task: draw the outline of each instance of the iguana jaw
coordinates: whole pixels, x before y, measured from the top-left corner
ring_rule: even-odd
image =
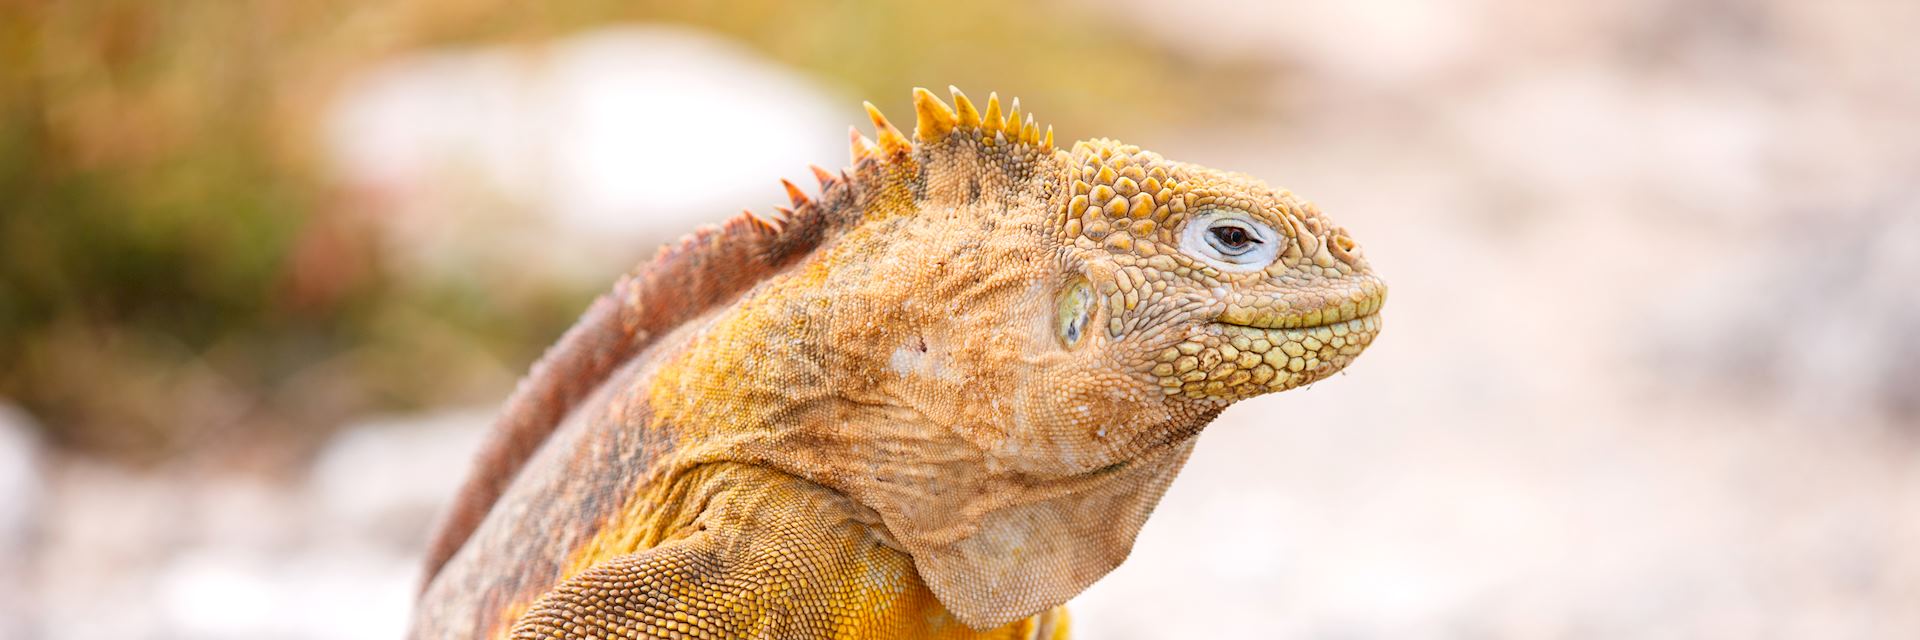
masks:
[[[1247,302],[1231,302],[1215,317],[1214,322],[1227,325],[1265,329],[1312,329],[1340,324],[1377,313],[1384,302],[1385,289],[1378,279],[1368,276],[1356,277],[1357,285],[1344,295],[1329,294],[1313,296],[1307,301],[1298,300],[1298,296],[1277,295]]]
[[[1294,388],[1325,378],[1344,368],[1371,343],[1381,328],[1378,312],[1384,301],[1385,287],[1370,275],[1361,275],[1340,283],[1347,294],[1296,295],[1231,303],[1178,343],[1158,352],[1150,369],[1164,394],[1194,400],[1233,401]],[[1302,298],[1315,300],[1318,306],[1300,312]]]

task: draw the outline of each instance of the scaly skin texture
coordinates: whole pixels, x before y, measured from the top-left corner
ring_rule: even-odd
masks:
[[[1110,140],[1092,140],[1061,152],[1017,105],[1004,117],[995,98],[981,111],[956,91],[954,108],[916,90],[917,124],[911,141],[870,108],[879,142],[853,134],[854,165],[838,175],[816,169],[822,192],[811,198],[788,182],[795,207],[771,223],[747,214],[684,241],[617,285],[548,356],[517,392],[435,545],[413,632],[414,637],[1065,638],[1064,602],[1119,564],[1204,426],[1233,401],[1308,384],[1342,369],[1373,340],[1385,291],[1348,235],[1308,203],[1245,176],[1184,164]]]

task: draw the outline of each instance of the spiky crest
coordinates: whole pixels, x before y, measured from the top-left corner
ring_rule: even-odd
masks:
[[[946,137],[958,123],[958,118],[954,111],[925,88],[916,87],[913,91],[913,98],[916,114],[915,138],[921,140],[938,140]]]
[[[875,155],[876,151],[873,141],[862,134],[856,126],[849,126],[849,140],[851,161],[856,166]]]
[[[801,189],[790,180],[783,178],[780,181],[794,207],[800,207],[810,203],[809,199]]]
[[[887,119],[871,102],[864,102],[864,106],[869,117],[875,127],[880,150],[890,156],[911,153],[912,143],[896,128]]]
[[[1017,97],[1010,102],[1010,109],[1003,117],[997,93],[990,93],[985,114],[981,113],[972,100],[956,87],[949,86],[954,105],[950,107],[922,87],[914,90],[915,109],[918,119],[915,130],[916,138],[920,143],[939,143],[949,138],[956,132],[967,132],[984,141],[998,138],[1049,151],[1054,149],[1051,126],[1041,127],[1030,113],[1023,113]]]

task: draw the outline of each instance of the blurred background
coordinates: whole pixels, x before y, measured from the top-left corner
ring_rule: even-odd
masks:
[[[785,201],[775,180],[845,163],[845,131],[866,98],[904,119],[913,85],[1016,95],[1065,139],[1114,136],[1178,159],[1250,173],[1313,199],[1358,237],[1393,289],[1384,337],[1343,377],[1234,406],[1208,432],[1126,564],[1072,603],[1085,638],[1920,638],[1920,246],[1920,3],[1894,1],[1318,2],[987,0],[922,9],[875,1],[333,0],[318,2],[29,0],[0,4],[0,638],[392,638],[403,630],[429,525],[450,497],[490,415],[533,358],[618,274],[693,227]]]

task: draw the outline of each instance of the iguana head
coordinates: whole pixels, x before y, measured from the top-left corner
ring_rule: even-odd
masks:
[[[1377,313],[1386,292],[1345,230],[1330,223],[1315,206],[1249,177],[1176,162],[1107,139],[1075,145],[1071,165],[1059,181],[1071,184],[1071,196],[1058,215],[1058,232],[1087,277],[1064,288],[1056,312],[1056,333],[1066,349],[1104,350],[1103,359],[1149,377],[1168,402],[1216,405],[1301,386],[1340,370],[1364,349],[1379,328]]]
[[[932,318],[945,331],[1020,334],[1028,340],[1007,351],[980,351],[956,363],[977,376],[1013,379],[1021,384],[997,393],[1008,418],[1028,428],[999,447],[1026,472],[1080,473],[1123,462],[1137,452],[1187,438],[1233,401],[1305,385],[1342,369],[1368,345],[1376,333],[1385,290],[1349,234],[1309,203],[1249,176],[1174,161],[1107,138],[1074,143],[1069,152],[1053,149],[1051,129],[1043,133],[1017,104],[1003,117],[997,97],[990,97],[983,113],[956,89],[952,108],[922,88],[914,92],[917,120],[912,144],[868,105],[882,143],[872,148],[856,137],[856,172],[869,184],[907,184],[904,198],[876,198],[863,211],[872,220],[902,220],[939,229],[939,240],[901,242],[918,253],[993,249],[1015,240],[999,264],[979,264],[966,277],[999,279],[1012,272],[1022,285],[1017,296],[980,297]],[[889,282],[937,300],[955,300],[942,287],[908,288],[906,283],[939,281],[945,268],[921,263],[927,274],[896,274]],[[967,224],[965,212],[993,219],[990,224]]]
[[[948,608],[972,627],[994,626],[1060,603],[1117,565],[1204,425],[1232,402],[1307,384],[1341,370],[1373,340],[1385,290],[1348,234],[1306,202],[1248,176],[1177,162],[1109,139],[1084,141],[1062,151],[1015,103],[1005,115],[996,96],[981,109],[955,89],[951,107],[925,90],[915,90],[916,123],[911,139],[868,105],[878,142],[852,134],[854,165],[838,176],[819,171],[823,190],[816,200],[788,184],[796,206],[784,224],[751,222],[776,238],[800,233],[816,249],[739,300],[654,382],[656,407],[671,407],[670,420],[696,428],[703,458],[745,459],[777,467],[839,490],[878,513],[891,540],[915,557],[916,567]]]

